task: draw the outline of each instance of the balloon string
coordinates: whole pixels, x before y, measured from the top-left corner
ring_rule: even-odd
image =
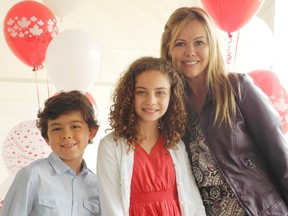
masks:
[[[47,72],[46,73],[46,83],[48,98],[50,97],[49,81],[49,80]]]
[[[41,69],[43,69],[43,65],[41,64],[39,65],[37,65],[33,67],[33,71],[35,72]]]
[[[228,41],[227,56],[226,65],[227,63],[229,68],[229,66],[232,58],[231,51],[231,43],[233,42],[232,38],[232,34],[230,33],[228,33],[228,36],[230,40]]]
[[[239,29],[237,36],[236,45],[235,49],[234,62],[234,68],[236,63],[236,58],[237,54],[238,44],[240,32],[240,31]]]
[[[39,90],[38,85],[37,72],[35,68],[35,66],[33,70],[35,73],[35,77],[36,89],[37,95],[38,105],[38,109],[40,109],[40,105]]]

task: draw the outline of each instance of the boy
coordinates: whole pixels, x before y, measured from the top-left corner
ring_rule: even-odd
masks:
[[[92,143],[92,140],[95,136],[99,127],[98,122],[95,118],[93,106],[87,97],[79,91],[71,91],[69,92],[62,92],[46,100],[44,109],[38,112],[36,125],[41,131],[43,137],[51,148],[52,152],[47,158],[41,159],[33,162],[29,165],[19,170],[4,200],[3,207],[1,212],[3,216],[67,216],[85,216],[100,215],[99,198],[96,178],[96,174],[92,173],[88,168],[83,158],[84,151],[88,144]]]

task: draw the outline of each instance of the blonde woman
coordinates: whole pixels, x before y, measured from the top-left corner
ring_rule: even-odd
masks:
[[[174,11],[167,21],[162,35],[161,48],[161,56],[172,63],[183,76],[188,87],[187,92],[186,104],[188,115],[188,128],[184,139],[192,167],[193,172],[204,203],[207,215],[220,216],[241,216],[245,215],[256,216],[288,215],[288,145],[282,131],[280,117],[270,101],[246,74],[228,73],[222,57],[214,25],[208,15],[201,7],[183,7]]]

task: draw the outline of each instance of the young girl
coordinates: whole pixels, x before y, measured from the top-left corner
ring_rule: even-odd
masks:
[[[101,210],[103,215],[125,215],[136,216],[147,215],[151,216],[166,215],[172,216],[189,215],[206,215],[198,189],[192,174],[186,150],[181,138],[185,131],[186,113],[184,108],[182,79],[170,63],[161,58],[143,57],[134,62],[120,79],[114,93],[109,119],[113,131],[101,140],[98,151],[97,169]]]

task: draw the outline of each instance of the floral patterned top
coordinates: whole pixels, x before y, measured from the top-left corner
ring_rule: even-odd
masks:
[[[225,181],[219,168],[213,156],[210,151],[209,147],[206,145],[206,141],[204,136],[200,122],[200,114],[195,114],[189,117],[189,121],[192,122],[191,127],[189,131],[184,140],[189,150],[190,160],[192,164],[192,169],[204,204],[207,216],[246,216],[247,214],[243,208],[238,201],[235,195],[229,186]]]

